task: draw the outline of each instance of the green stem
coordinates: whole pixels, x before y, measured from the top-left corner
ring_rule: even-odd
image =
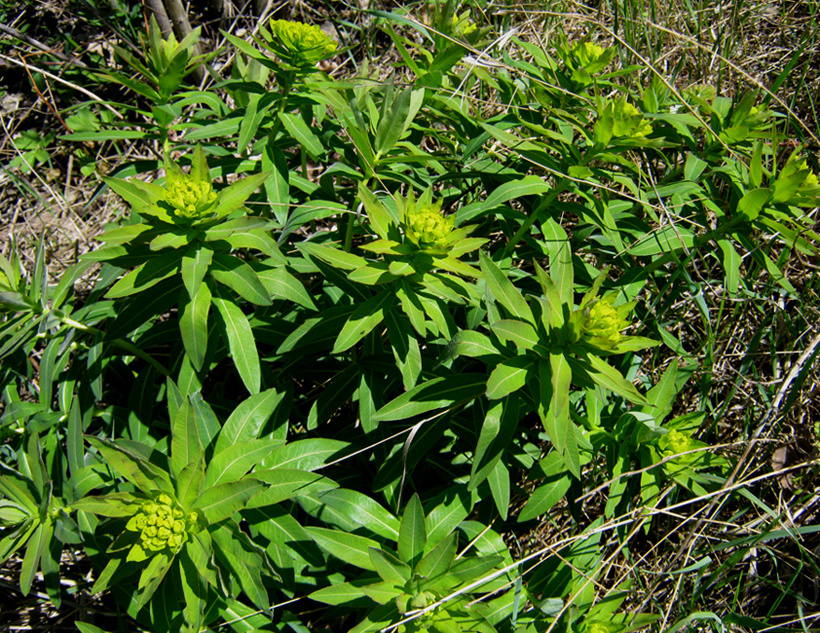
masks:
[[[151,356],[131,343],[122,339],[112,339],[110,343],[134,356],[141,358],[166,377],[172,375],[167,369]],[[55,309],[54,314],[60,318],[61,323],[80,331],[92,334],[104,334],[101,330],[81,323],[64,315],[59,311]]]

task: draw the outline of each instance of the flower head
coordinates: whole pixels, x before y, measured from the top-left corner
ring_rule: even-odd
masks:
[[[657,444],[660,454],[664,457],[670,457],[688,451],[692,446],[692,441],[689,436],[675,429],[669,431],[658,439]]]
[[[142,503],[137,513],[133,515],[126,525],[126,530],[139,534],[139,543],[134,548],[139,548],[137,558],[145,558],[154,554],[168,549],[175,553],[187,539],[187,534],[192,531],[196,524],[197,514],[192,512],[184,519],[184,512],[170,495],[162,493],[153,500],[146,501]]]
[[[212,189],[211,183],[207,181],[200,181],[191,176],[182,175],[170,180],[166,187],[165,200],[173,209],[176,215],[189,219],[198,219],[206,213],[218,196]]]
[[[631,306],[624,306],[616,307],[612,305],[614,298],[605,297],[592,304],[588,312],[584,331],[588,336],[604,339],[612,343],[617,343],[621,337],[621,332],[631,324],[625,318],[624,312],[628,312]]]
[[[621,98],[614,103],[612,112],[613,116],[613,137],[643,138],[652,133],[652,126],[644,117],[642,112],[636,107],[627,101],[626,98]]]
[[[601,71],[611,60],[614,54],[614,48],[604,48],[590,42],[578,42],[572,48],[571,53],[577,67],[581,67],[589,73],[594,74]]]
[[[269,25],[272,34],[280,49],[279,52],[288,57],[287,61],[297,64],[314,64],[334,54],[337,48],[337,43],[329,37],[317,26],[286,20],[272,20]]]
[[[409,240],[423,249],[445,249],[448,244],[448,238],[454,227],[454,217],[444,217],[436,207],[423,207],[408,212],[405,217],[405,232]]]

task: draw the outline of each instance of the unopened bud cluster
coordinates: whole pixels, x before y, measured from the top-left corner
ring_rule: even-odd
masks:
[[[445,217],[437,209],[429,208],[423,208],[416,210],[408,211],[405,218],[405,232],[408,239],[419,247],[424,248],[442,249],[448,247],[448,238],[454,227],[454,220],[453,216]]]
[[[216,199],[217,195],[212,189],[211,183],[206,181],[200,181],[190,176],[184,176],[169,183],[166,188],[165,200],[176,212],[179,216],[192,219],[200,218],[203,213]]]
[[[196,522],[197,516],[195,512],[186,514],[169,495],[160,494],[155,501],[148,501],[142,504],[139,511],[128,522],[126,529],[133,532],[138,532],[140,536],[140,545],[146,553],[153,552],[158,552],[168,548],[174,551],[178,550],[187,537],[187,533],[192,529]]]

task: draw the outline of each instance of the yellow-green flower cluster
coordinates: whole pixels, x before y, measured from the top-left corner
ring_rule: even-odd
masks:
[[[653,128],[649,122],[645,119],[642,112],[623,97],[614,103],[613,110],[613,137],[619,137],[642,138],[652,133]]]
[[[794,177],[799,172],[803,171],[807,173],[802,180],[798,189],[801,193],[805,190],[817,188],[818,184],[818,177],[810,168],[806,160],[796,158],[794,154],[786,164],[778,175],[778,180],[784,181]]]
[[[605,298],[595,302],[589,309],[588,316],[584,329],[585,333],[589,336],[605,339],[613,343],[617,343],[621,337],[621,331],[630,325],[622,313],[625,310],[617,308],[612,305],[611,301]]]
[[[437,208],[423,207],[419,209],[407,210],[405,217],[405,233],[408,239],[422,249],[446,249],[449,243],[448,239],[454,228],[454,216],[444,217]]]
[[[198,517],[194,511],[186,515],[180,506],[167,494],[160,494],[155,501],[144,502],[137,513],[131,517],[126,526],[126,530],[139,533],[140,545],[146,554],[159,552],[167,548],[176,552],[187,539],[187,533],[192,529]]]
[[[289,61],[296,63],[316,63],[334,54],[337,48],[337,43],[329,37],[317,26],[286,20],[272,20],[269,25],[272,34],[279,44],[290,56]]]
[[[595,621],[591,622],[585,622],[579,629],[580,633],[611,633],[619,627],[616,624],[599,621]]]
[[[657,442],[658,450],[663,457],[668,457],[682,453],[692,448],[692,441],[689,436],[677,430],[671,430],[659,438]]]
[[[580,66],[586,69],[592,66],[602,58],[605,53],[605,49],[590,42],[580,42],[575,44],[572,49],[572,55]]]
[[[188,175],[184,175],[170,180],[166,187],[165,200],[174,210],[177,215],[189,219],[196,219],[201,217],[216,200],[217,195],[212,189],[211,183],[207,181],[202,181]]]

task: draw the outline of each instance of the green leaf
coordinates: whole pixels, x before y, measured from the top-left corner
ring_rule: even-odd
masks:
[[[152,597],[162,582],[171,565],[172,559],[164,553],[160,552],[148,558],[148,564],[143,570],[140,576],[136,598],[130,603],[128,612],[133,618],[145,606]]]
[[[398,540],[398,553],[400,559],[411,567],[415,567],[422,557],[427,539],[424,511],[418,494],[414,494],[405,508],[400,524]]]
[[[182,259],[181,266],[181,272],[184,285],[190,297],[194,297],[203,281],[212,260],[213,255],[213,251],[207,248],[197,246],[190,247]]]
[[[296,468],[306,471],[312,471],[325,465],[331,458],[336,459],[340,458],[345,450],[349,447],[349,443],[338,440],[319,438],[291,441],[284,446],[274,449],[263,462],[264,468]]]
[[[98,627],[91,624],[79,621],[75,621],[75,626],[79,629],[80,633],[109,633]]]
[[[310,295],[300,281],[283,267],[277,268],[265,268],[261,270],[257,270],[257,275],[269,294],[275,297],[279,297],[310,309],[314,310],[318,309]]]
[[[280,225],[284,225],[290,211],[289,176],[289,171],[285,154],[281,149],[268,143],[262,156],[262,170],[270,174],[265,182],[265,190],[274,216]]]
[[[771,198],[771,191],[767,188],[758,188],[747,192],[738,202],[737,207],[737,214],[742,216],[748,221],[752,221],[756,220],[762,210]]]
[[[517,428],[519,407],[517,397],[512,397],[500,402],[494,403],[487,413],[483,422],[474,454],[470,481],[468,485],[468,490],[473,490],[489,476],[502,456]]]
[[[473,508],[472,496],[463,491],[453,494],[447,495],[443,501],[430,511],[425,520],[427,535],[427,547],[431,548],[443,540],[455,530],[468,516]]]
[[[529,324],[522,321],[514,320],[500,320],[492,323],[490,327],[493,332],[502,340],[511,341],[520,349],[532,349],[539,341],[539,337],[535,329]]]
[[[272,470],[257,470],[252,474],[253,478],[267,484],[267,488],[251,500],[248,505],[249,509],[275,504],[302,495],[314,495],[339,486],[336,483],[318,474],[296,469],[277,468]]]
[[[172,277],[156,285],[151,292],[132,297],[123,305],[118,308],[117,317],[107,326],[104,339],[108,341],[123,337],[138,328],[151,319],[165,313],[177,304],[180,289],[179,280]]]
[[[179,322],[180,331],[183,345],[192,365],[197,371],[201,371],[207,347],[208,337],[208,315],[210,311],[212,294],[207,284],[201,284],[193,297],[188,301],[187,292],[183,291],[180,301],[181,312]]]
[[[627,249],[630,254],[636,256],[654,256],[663,253],[669,253],[683,249],[690,249],[694,243],[694,235],[691,230],[681,226],[669,224],[652,231]]]
[[[197,552],[195,542],[190,540],[185,543],[184,548],[179,557],[179,567],[183,598],[183,612],[187,626],[193,631],[198,631],[202,629],[203,617],[206,605],[207,591],[204,578],[200,572],[201,567],[207,567],[208,559],[193,561],[188,553],[192,551]]]
[[[190,400],[186,398],[173,420],[172,427],[171,460],[172,473],[179,475],[186,466],[190,463],[193,456],[202,453],[208,444],[207,440],[200,435],[200,429],[196,419],[196,412]]]
[[[135,238],[141,235],[152,231],[152,227],[147,224],[141,223],[137,224],[127,225],[106,231],[96,239],[110,245],[123,244],[127,244]]]
[[[368,188],[364,182],[360,182],[358,188],[359,197],[362,201],[373,229],[380,238],[387,241],[390,237],[391,227],[396,226],[396,221],[385,208],[384,206]]]
[[[261,431],[273,414],[277,406],[282,403],[286,395],[283,391],[272,388],[251,396],[240,403],[230,415],[223,425],[214,449],[216,455],[230,446],[258,438]]]
[[[415,570],[418,574],[429,579],[435,579],[448,571],[455,557],[457,551],[458,533],[454,532],[447,536],[434,547],[420,560]]]
[[[424,89],[415,89],[407,88],[393,101],[388,112],[382,114],[376,134],[374,145],[376,152],[381,155],[385,154],[391,150],[411,124],[421,106],[424,95]]]
[[[578,371],[582,375],[586,375],[598,385],[623,397],[634,404],[641,405],[647,404],[646,400],[637,390],[633,384],[629,382],[616,370],[599,357],[591,354],[582,359],[587,362],[582,364],[579,360],[569,359],[573,372]]]
[[[241,207],[245,202],[268,177],[268,173],[261,173],[252,175],[241,179],[219,192],[215,210],[216,216],[220,218],[225,217]]]
[[[173,493],[173,487],[167,473],[153,464],[144,460],[141,456],[110,441],[91,436],[86,436],[87,441],[98,450],[107,464],[116,470],[119,474],[132,483],[139,489],[146,492],[158,488],[167,492]]]
[[[194,504],[196,510],[204,515],[210,524],[214,524],[231,516],[246,506],[249,500],[263,490],[264,484],[254,479],[244,479],[246,480],[227,482],[205,490]]]
[[[261,384],[261,374],[259,358],[254,337],[248,320],[240,308],[231,300],[216,295],[212,298],[212,302],[216,307],[226,334],[231,357],[245,386],[251,394],[259,393]]]
[[[494,501],[502,519],[506,521],[509,510],[510,490],[510,479],[509,470],[502,461],[498,461],[493,469],[489,474],[488,481]]]
[[[393,400],[375,413],[374,420],[381,421],[403,420],[418,415],[425,414],[437,409],[449,408],[464,402],[470,401],[478,397],[486,390],[486,377],[482,374],[470,374],[466,373],[437,378],[417,386]]]
[[[321,589],[308,595],[310,599],[327,604],[334,605],[341,605],[353,602],[366,596],[365,592],[360,588],[349,582],[332,585]]]
[[[726,289],[732,297],[736,296],[739,288],[741,273],[742,258],[737,252],[730,241],[721,239],[718,244],[723,253],[723,258],[725,281]]]
[[[385,319],[387,327],[388,336],[397,366],[402,375],[403,385],[406,390],[412,389],[416,384],[422,370],[422,358],[418,340],[406,316],[394,309],[385,311]]]
[[[379,576],[385,581],[402,587],[411,577],[412,571],[410,567],[391,553],[377,548],[371,548],[369,551],[371,561]]]
[[[572,372],[567,357],[560,353],[550,353],[549,362],[550,368],[545,372],[543,366],[546,361],[542,361],[542,366],[539,372],[540,381],[551,380],[551,399],[549,403],[541,403],[548,409],[544,420],[545,428],[553,444],[565,460],[571,471],[580,479],[580,465],[576,447],[571,444],[570,439],[574,437],[571,427],[572,423],[569,414],[569,398],[572,376]]]
[[[508,358],[495,366],[486,383],[486,395],[491,400],[501,398],[522,388],[531,376],[534,365],[533,359],[525,355]]]
[[[246,263],[235,256],[215,254],[210,269],[211,276],[217,281],[229,287],[246,300],[256,305],[270,305],[271,301],[267,291],[254,270]]]
[[[312,257],[317,257],[334,267],[344,270],[353,270],[365,266],[368,262],[364,258],[347,252],[340,249],[312,243],[299,243],[298,248]]]
[[[369,299],[359,306],[348,319],[337,338],[332,351],[333,354],[341,353],[356,344],[384,320],[385,310],[389,308],[395,297],[394,293],[387,291],[379,294]]]
[[[480,258],[480,265],[485,277],[489,291],[494,298],[510,311],[513,316],[530,324],[534,324],[534,319],[531,309],[524,298],[494,262],[481,251]]]
[[[496,347],[488,336],[480,332],[472,330],[460,330],[451,340],[443,356],[443,360],[449,360],[458,356],[466,356],[480,359],[499,355],[503,352]]]
[[[179,257],[173,252],[166,255],[159,255],[128,273],[122,278],[106,293],[106,297],[111,299],[125,297],[153,287],[161,281],[177,273],[180,265]]]
[[[533,491],[524,507],[519,514],[518,522],[528,521],[544,514],[562,499],[571,486],[572,479],[565,471],[564,461],[557,451],[553,451],[539,464],[539,468],[547,478],[546,482]]]
[[[22,595],[27,596],[31,588],[35,573],[37,572],[44,549],[51,539],[53,532],[53,527],[50,520],[46,520],[48,521],[37,526],[34,532],[28,541],[22,563],[20,573],[20,578],[19,582]]]
[[[491,210],[503,204],[508,201],[526,196],[543,194],[551,190],[551,186],[538,176],[530,175],[532,176],[526,176],[518,180],[507,182],[495,189],[486,199],[482,204],[482,212]]]
[[[313,159],[317,159],[324,153],[324,149],[318,136],[316,136],[300,115],[283,112],[279,112],[279,118],[285,128],[292,137],[296,139],[299,143]]]
[[[256,217],[243,216],[223,221],[210,228],[205,231],[204,238],[207,242],[225,240],[239,233],[245,233],[257,229],[264,229],[268,227],[269,221],[264,218]]]
[[[205,474],[205,468],[204,451],[192,456],[190,462],[181,471],[177,476],[174,482],[177,499],[184,508],[190,508],[200,493]]]
[[[273,439],[245,439],[242,443],[235,444],[215,453],[214,457],[210,460],[207,466],[205,479],[203,485],[209,487],[236,480],[242,477],[261,461],[266,456],[270,453],[271,449],[283,443],[285,440]]]
[[[363,527],[380,536],[392,540],[397,540],[399,533],[399,521],[392,514],[371,498],[357,491],[339,488],[320,493],[316,497],[321,503],[332,508],[356,524]]]
[[[340,559],[359,568],[371,571],[377,571],[370,558],[370,548],[379,549],[379,544],[371,539],[331,529],[309,526],[305,528],[308,533],[321,548]]]

